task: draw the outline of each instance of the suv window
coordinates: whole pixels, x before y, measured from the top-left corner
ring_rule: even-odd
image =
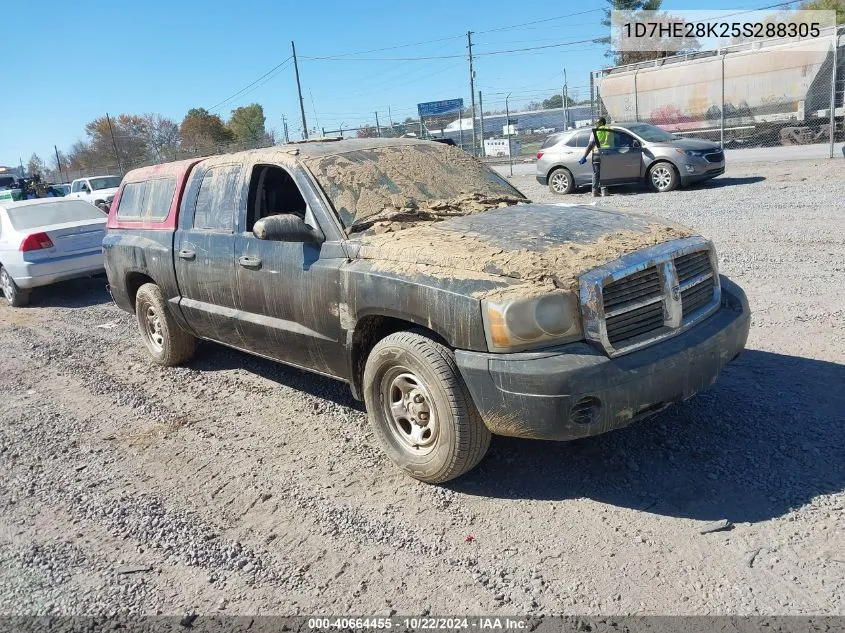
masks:
[[[611,133],[610,143],[612,147],[620,148],[633,146],[634,138],[629,134],[619,131],[614,130]]]
[[[547,138],[542,144],[540,149],[546,149],[555,145],[561,141],[561,135],[552,135]]]
[[[234,222],[234,213],[238,206],[238,198],[240,191],[240,181],[241,169],[239,165],[224,165],[210,168],[204,173],[196,199],[193,228],[224,232],[233,232]]]
[[[565,144],[570,147],[586,148],[589,142],[590,134],[590,130],[582,130],[575,133],[567,140]]]
[[[81,181],[74,181],[72,185],[72,192],[79,192],[81,187]]]

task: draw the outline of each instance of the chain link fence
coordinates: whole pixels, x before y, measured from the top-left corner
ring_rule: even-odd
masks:
[[[638,121],[651,123],[680,136],[693,136],[718,141],[726,148],[789,146],[827,143],[832,156],[838,153],[834,145],[845,140],[845,106],[845,27],[840,26],[824,35],[829,43],[826,49],[809,41],[787,42],[776,40],[739,44],[718,50],[677,56],[596,71],[591,74],[592,119],[604,116],[611,122]]]

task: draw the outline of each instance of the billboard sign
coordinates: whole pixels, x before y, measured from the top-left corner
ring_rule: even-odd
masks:
[[[420,117],[434,117],[459,112],[463,109],[463,99],[452,99],[448,100],[422,103],[418,103],[418,113]]]

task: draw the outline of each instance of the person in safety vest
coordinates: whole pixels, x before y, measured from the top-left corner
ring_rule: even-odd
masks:
[[[611,132],[606,125],[606,120],[603,116],[597,119],[597,126],[594,130],[594,133],[586,149],[584,156],[579,160],[579,164],[583,165],[586,161],[588,155],[593,152],[592,161],[593,170],[592,187],[592,192],[594,197],[599,197],[600,181],[601,149],[610,148],[610,140]],[[598,151],[592,151],[597,147]]]

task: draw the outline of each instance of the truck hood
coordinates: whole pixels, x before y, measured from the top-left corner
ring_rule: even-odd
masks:
[[[407,275],[418,274],[445,279],[459,278],[484,282],[487,288],[493,287],[493,294],[514,284],[542,292],[557,288],[576,289],[579,275],[632,252],[671,240],[692,236],[692,231],[657,218],[600,209],[591,206],[520,204],[434,223],[422,224],[390,233],[362,237],[358,257],[375,263],[377,269]]]
[[[89,194],[86,194],[92,198],[101,199],[105,199],[109,197],[114,197],[118,189],[116,186],[115,188],[111,188],[99,189],[95,190]]]

